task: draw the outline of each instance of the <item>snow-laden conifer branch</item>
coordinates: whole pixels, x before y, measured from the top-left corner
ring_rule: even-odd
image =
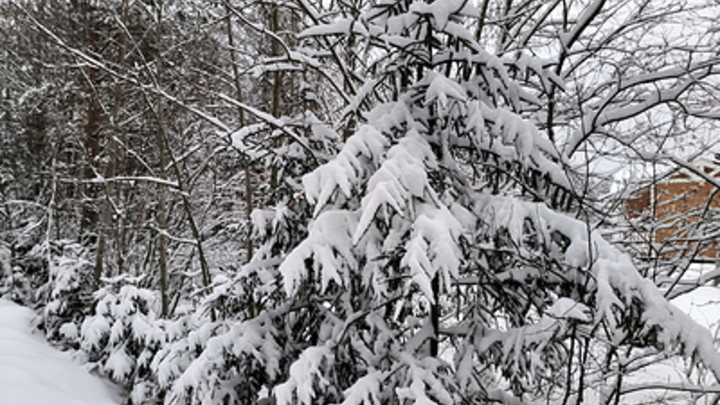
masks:
[[[639,302],[643,327],[641,333],[648,335],[662,351],[681,346],[684,355],[695,359],[705,365],[720,381],[720,354],[715,350],[712,337],[709,332],[667,301],[657,287],[639,274],[629,257],[612,246],[595,231],[588,233],[586,224],[551,210],[542,204],[533,204],[507,198],[491,197],[488,204],[482,204],[482,211],[492,215],[496,226],[506,226],[517,245],[521,245],[524,232],[522,218],[532,218],[545,243],[552,243],[551,235],[555,230],[569,238],[569,243],[564,249],[564,259],[571,268],[587,268],[592,275],[591,282],[594,286],[594,307],[593,323],[606,322],[611,330],[617,330],[617,310],[623,311]],[[620,334],[609,338],[616,339],[624,337]],[[581,284],[586,284],[584,280],[577,280]]]

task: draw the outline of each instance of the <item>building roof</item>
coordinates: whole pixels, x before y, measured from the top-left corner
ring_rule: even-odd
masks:
[[[701,172],[708,176],[720,179],[720,153],[716,153],[713,158],[708,158],[704,157],[698,158],[689,163],[698,170],[694,171],[686,167],[677,166],[660,174],[654,179],[650,178],[643,180],[637,188],[630,193],[631,196],[640,191],[655,183],[694,182],[702,183],[708,180],[697,172]]]

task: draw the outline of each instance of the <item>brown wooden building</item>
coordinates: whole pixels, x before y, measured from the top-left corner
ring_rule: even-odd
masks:
[[[683,257],[699,262],[717,261],[720,250],[720,189],[707,178],[716,179],[720,184],[720,162],[716,160],[699,159],[692,163],[696,171],[684,168],[674,170],[667,173],[634,192],[626,201],[626,209],[630,222],[634,225],[633,234],[628,237],[647,243],[647,249],[640,248],[636,249],[643,256],[650,258],[672,258]]]

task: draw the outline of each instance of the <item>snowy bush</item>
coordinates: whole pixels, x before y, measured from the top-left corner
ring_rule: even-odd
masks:
[[[78,330],[86,315],[90,314],[92,295],[92,263],[87,259],[88,254],[87,249],[76,243],[62,241],[52,245],[50,252],[34,249],[31,253],[37,255],[43,254],[49,256],[47,283],[38,290],[38,297],[42,307],[42,326],[48,339],[63,347],[70,347],[77,348]]]
[[[19,208],[15,210],[8,210],[9,214],[18,219],[15,224],[11,221],[8,225],[15,225],[17,229],[10,229],[7,233],[10,237],[6,239],[7,243],[0,242],[2,270],[0,277],[0,296],[26,306],[35,308],[43,306],[45,302],[36,294],[48,281],[49,274],[48,257],[49,250],[53,252],[54,257],[58,257],[67,241],[48,242],[42,238],[41,227],[43,220],[38,218],[37,213],[30,209]]]
[[[183,347],[175,347],[168,350],[158,364],[162,381],[172,381],[169,400],[187,404],[224,403],[256,403],[264,385],[276,382],[284,356],[277,334],[277,321],[268,316],[260,316],[250,321],[216,325],[206,324],[198,330],[191,333],[187,339],[177,343]],[[193,357],[187,368],[180,373],[176,363],[178,357],[173,352],[186,353],[194,349],[203,349],[198,355]]]
[[[80,328],[78,337],[79,353],[91,370],[100,375],[105,376],[128,391],[136,399],[143,397],[154,385],[155,374],[151,364],[156,352],[167,343],[168,336],[172,331],[167,330],[170,324],[159,319],[159,297],[158,292],[137,287],[122,277],[98,290],[94,295],[96,302],[93,314],[85,318]]]
[[[22,268],[13,264],[12,252],[9,248],[0,243],[0,298],[27,305],[33,303],[32,290],[30,284],[30,280],[22,273]]]

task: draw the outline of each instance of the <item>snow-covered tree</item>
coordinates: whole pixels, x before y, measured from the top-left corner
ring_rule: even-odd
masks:
[[[241,271],[240,279],[257,281],[237,295],[251,298],[256,307],[244,306],[237,329],[212,343],[179,379],[178,395],[211,377],[219,351],[249,356],[266,378],[248,388],[258,396],[263,385],[269,388],[278,404],[391,404],[518,403],[542,398],[551,403],[613,401],[622,395],[622,378],[632,348],[686,355],[720,376],[720,360],[709,333],[667,302],[655,285],[638,274],[630,259],[601,238],[597,232],[570,214],[579,206],[566,159],[538,126],[551,93],[563,91],[563,80],[549,64],[521,48],[499,55],[473,30],[486,12],[463,0],[387,1],[356,8],[356,14],[305,30],[303,38],[330,38],[330,44],[352,37],[367,64],[362,72],[364,81],[350,107],[361,122],[334,158],[302,178],[302,200],[266,216],[276,232],[268,234],[271,244]],[[310,204],[307,235],[277,227],[286,219],[303,215],[305,203]],[[303,237],[294,247],[289,234]],[[188,402],[201,403],[204,397],[194,396]]]

